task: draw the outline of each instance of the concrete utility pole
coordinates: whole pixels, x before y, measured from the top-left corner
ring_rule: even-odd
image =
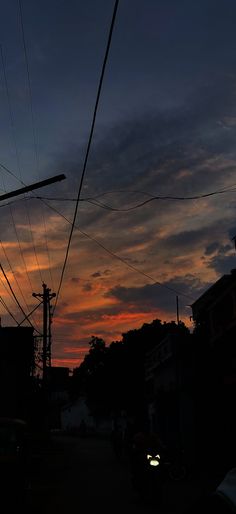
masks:
[[[42,354],[43,368],[43,382],[45,382],[46,376],[46,369],[51,367],[51,309],[50,302],[52,298],[57,295],[54,293],[50,293],[51,289],[50,290],[44,282],[43,284],[43,293],[33,293],[32,296],[35,297],[42,298],[43,308],[43,350]]]

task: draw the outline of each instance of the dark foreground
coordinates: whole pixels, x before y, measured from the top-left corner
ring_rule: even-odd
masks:
[[[159,512],[176,513],[188,511],[198,498],[216,485],[212,482],[200,476],[193,478],[189,477],[182,482],[173,482],[165,484],[163,503],[161,507],[158,506],[158,500],[151,505],[141,501],[137,493],[133,491],[127,458],[116,459],[112,451],[109,440],[98,438],[84,438],[53,435],[48,442],[35,449],[31,474],[31,484],[23,510],[37,514],[55,514],[68,513],[75,510],[81,513],[92,514],[96,511],[107,513],[120,513],[125,512],[141,514]]]

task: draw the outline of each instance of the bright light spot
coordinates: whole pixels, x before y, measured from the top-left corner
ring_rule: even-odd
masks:
[[[150,465],[153,466],[158,466],[159,464],[159,460],[158,460],[154,458],[153,457],[150,461]]]

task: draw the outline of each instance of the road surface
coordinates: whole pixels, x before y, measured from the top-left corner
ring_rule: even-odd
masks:
[[[27,504],[27,510],[36,514],[66,514],[74,511],[80,513],[93,514],[97,512],[115,514],[127,513],[132,514],[150,514],[164,512],[170,514],[182,512],[188,507],[197,495],[201,492],[196,485],[189,482],[182,484],[176,483],[168,484],[164,491],[164,503],[162,509],[156,505],[148,505],[140,501],[139,497],[132,487],[128,463],[126,458],[116,459],[111,448],[110,441],[104,438],[53,436],[51,444],[41,449],[34,463],[34,469],[32,473],[31,489],[28,495]]]

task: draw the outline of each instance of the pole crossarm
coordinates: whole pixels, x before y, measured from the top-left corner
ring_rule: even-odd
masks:
[[[32,184],[16,190],[0,195],[0,201],[6,200],[6,199],[20,195],[51,184],[65,179],[67,177],[63,174],[60,174],[45,180],[38,182]]]

